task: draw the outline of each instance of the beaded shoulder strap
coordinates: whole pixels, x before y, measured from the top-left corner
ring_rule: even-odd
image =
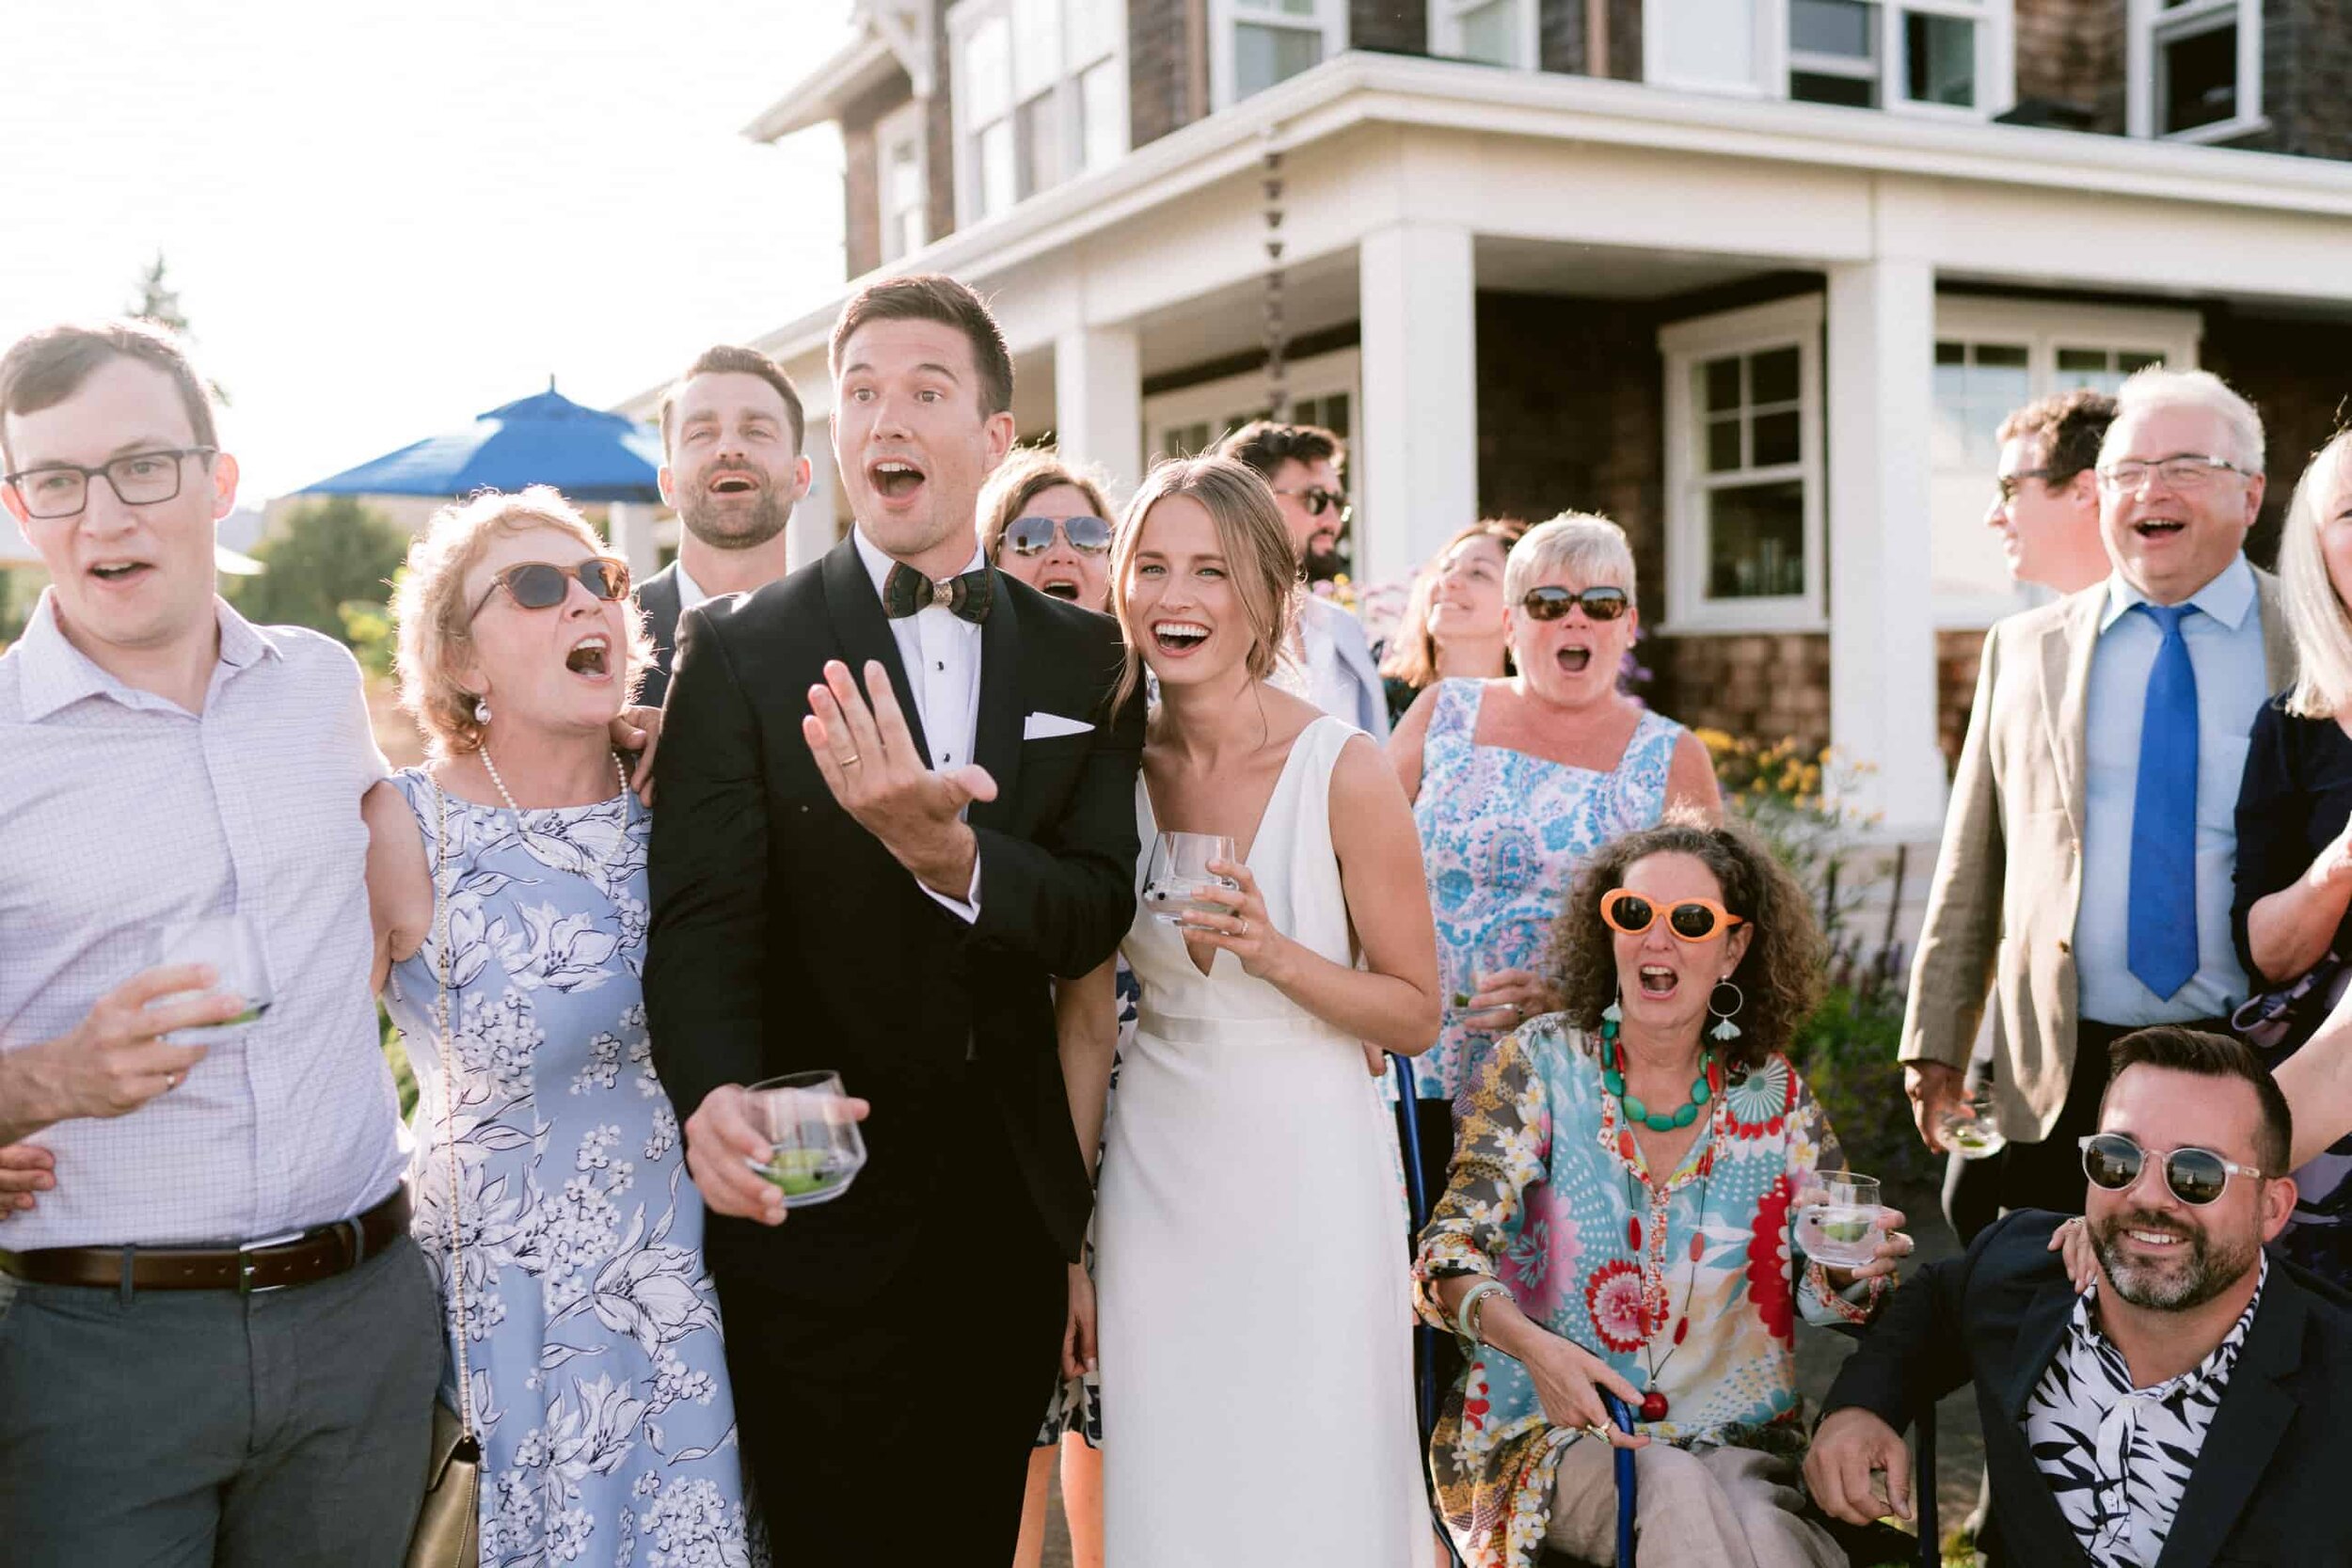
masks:
[[[458,1064],[453,1051],[449,991],[453,962],[450,949],[448,898],[443,887],[447,857],[447,803],[437,781],[433,781],[437,818],[436,847],[433,878],[437,958],[437,1023],[441,1059],[441,1094],[449,1175],[450,1278],[454,1310],[458,1395],[457,1409],[464,1439],[475,1437],[470,1407],[468,1322],[465,1303],[460,1236],[460,1179],[453,1123],[454,1081]]]

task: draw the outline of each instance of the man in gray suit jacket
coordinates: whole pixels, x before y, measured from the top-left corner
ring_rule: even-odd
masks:
[[[677,561],[638,586],[637,594],[656,647],[638,701],[660,707],[666,696],[677,625],[683,610],[719,594],[749,591],[784,577],[787,571],[786,524],[810,486],[811,464],[802,453],[805,426],[801,400],[789,377],[771,357],[755,349],[721,344],[704,352],[664,396],[660,408],[664,461],[659,474],[660,491],[682,520]]]
[[[2095,1129],[2103,1054],[2114,1037],[2154,1023],[2198,1023],[2216,1028],[2246,992],[2230,929],[2235,802],[2255,710],[2292,679],[2294,661],[2274,579],[2247,563],[2241,547],[2264,496],[2264,437],[2258,415],[2214,375],[2150,370],[2125,383],[2100,457],[2101,531],[2115,570],[2105,582],[1997,624],[1989,634],[1912,980],[1900,1053],[1921,1136],[1937,1150],[1990,991],[1994,1009],[1993,1101],[2008,1146],[1998,1157],[2001,1206],[2080,1212],[2084,1187],[2075,1140]]]
[[[1318,534],[1336,539],[1352,515],[1337,472],[1345,447],[1335,434],[1320,427],[1255,420],[1224,437],[1215,453],[1245,463],[1267,479],[1302,564]],[[1390,726],[1384,688],[1360,622],[1341,605],[1309,594],[1304,599],[1299,629],[1301,661],[1307,680],[1309,699],[1326,711],[1357,725],[1380,742],[1387,739]]]

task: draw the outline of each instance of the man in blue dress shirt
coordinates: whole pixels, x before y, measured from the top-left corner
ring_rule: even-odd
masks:
[[[1994,1011],[1993,1100],[2002,1132],[2000,1204],[2082,1212],[2084,1190],[2076,1139],[2094,1129],[2107,1043],[2151,1023],[2194,1023],[2216,1029],[2246,990],[2229,929],[2236,800],[2252,718],[2263,700],[2292,679],[2293,659],[2274,579],[2247,563],[2241,548],[2264,497],[2264,432],[2254,409],[2212,374],[2150,370],[2125,383],[2098,463],[2101,532],[2114,570],[2103,582],[1996,625],[1990,633],[1914,972],[1900,1054],[1922,1136],[1935,1148],[1990,996]]]

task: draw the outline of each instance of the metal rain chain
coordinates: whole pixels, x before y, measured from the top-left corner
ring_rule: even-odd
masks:
[[[1273,132],[1269,129],[1263,163],[1267,263],[1263,314],[1266,386],[1269,419],[1287,422],[1291,404],[1286,384],[1286,355],[1287,336],[1283,309],[1284,270],[1282,264],[1284,243],[1280,234],[1284,214],[1283,205],[1282,151],[1272,143]]]

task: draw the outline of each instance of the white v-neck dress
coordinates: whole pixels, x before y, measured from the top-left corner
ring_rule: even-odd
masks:
[[[1290,1568],[1302,1562],[1403,1568],[1426,1559],[1430,1532],[1412,1402],[1407,1243],[1396,1197],[1392,1127],[1355,1039],[1318,1021],[1220,951],[1203,976],[1176,928],[1143,912],[1139,911],[1122,949],[1141,988],[1139,1025],[1126,1055],[1103,1162],[1097,1224],[1100,1362],[1106,1417],[1104,1513],[1106,1560],[1117,1568]],[[1247,858],[1276,927],[1334,962],[1352,963],[1349,921],[1327,820],[1331,772],[1354,728],[1325,716],[1299,734]],[[1136,807],[1146,856],[1159,830],[1140,779]]]

